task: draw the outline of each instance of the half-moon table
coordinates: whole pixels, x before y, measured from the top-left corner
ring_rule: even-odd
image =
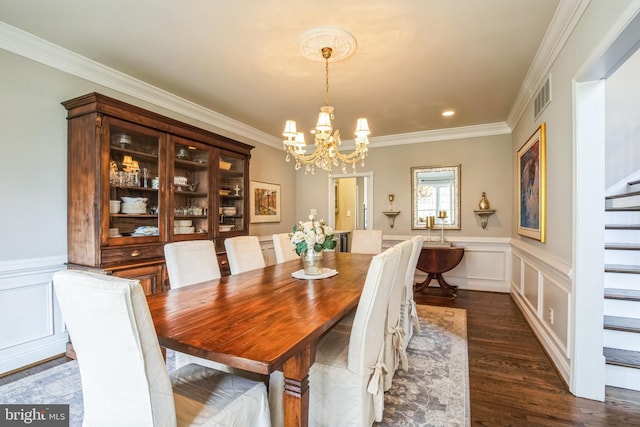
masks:
[[[432,280],[436,279],[440,287],[447,297],[456,298],[457,294],[457,287],[446,282],[442,274],[453,269],[459,264],[463,257],[464,253],[464,248],[437,247],[423,247],[420,254],[416,268],[428,274],[427,277],[422,283],[415,284],[414,292],[421,292],[427,289]]]

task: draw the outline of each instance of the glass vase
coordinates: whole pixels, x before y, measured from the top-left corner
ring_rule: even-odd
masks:
[[[323,251],[317,252],[312,249],[309,249],[305,252],[301,256],[303,263],[303,267],[305,275],[318,275],[322,274],[323,270]]]

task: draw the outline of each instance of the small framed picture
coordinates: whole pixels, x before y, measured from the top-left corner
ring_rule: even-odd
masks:
[[[517,233],[526,237],[545,242],[546,182],[546,126],[543,122],[534,133],[517,152],[518,194],[518,216]]]
[[[280,222],[281,200],[281,188],[279,184],[275,184],[257,181],[250,181],[250,203],[249,207],[250,215],[250,223]]]

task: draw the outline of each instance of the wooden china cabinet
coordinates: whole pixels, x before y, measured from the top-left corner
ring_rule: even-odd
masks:
[[[87,269],[140,280],[147,294],[163,291],[168,283],[163,248],[166,243],[185,240],[208,239],[215,242],[222,272],[228,274],[228,265],[224,251],[224,238],[248,233],[248,203],[244,195],[248,189],[251,146],[97,93],[91,93],[62,103],[68,112],[68,268]]]

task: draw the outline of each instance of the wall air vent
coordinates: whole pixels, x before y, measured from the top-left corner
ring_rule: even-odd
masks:
[[[541,88],[537,94],[534,100],[534,120],[538,118],[541,113],[551,101],[551,76],[548,76],[544,82]]]

